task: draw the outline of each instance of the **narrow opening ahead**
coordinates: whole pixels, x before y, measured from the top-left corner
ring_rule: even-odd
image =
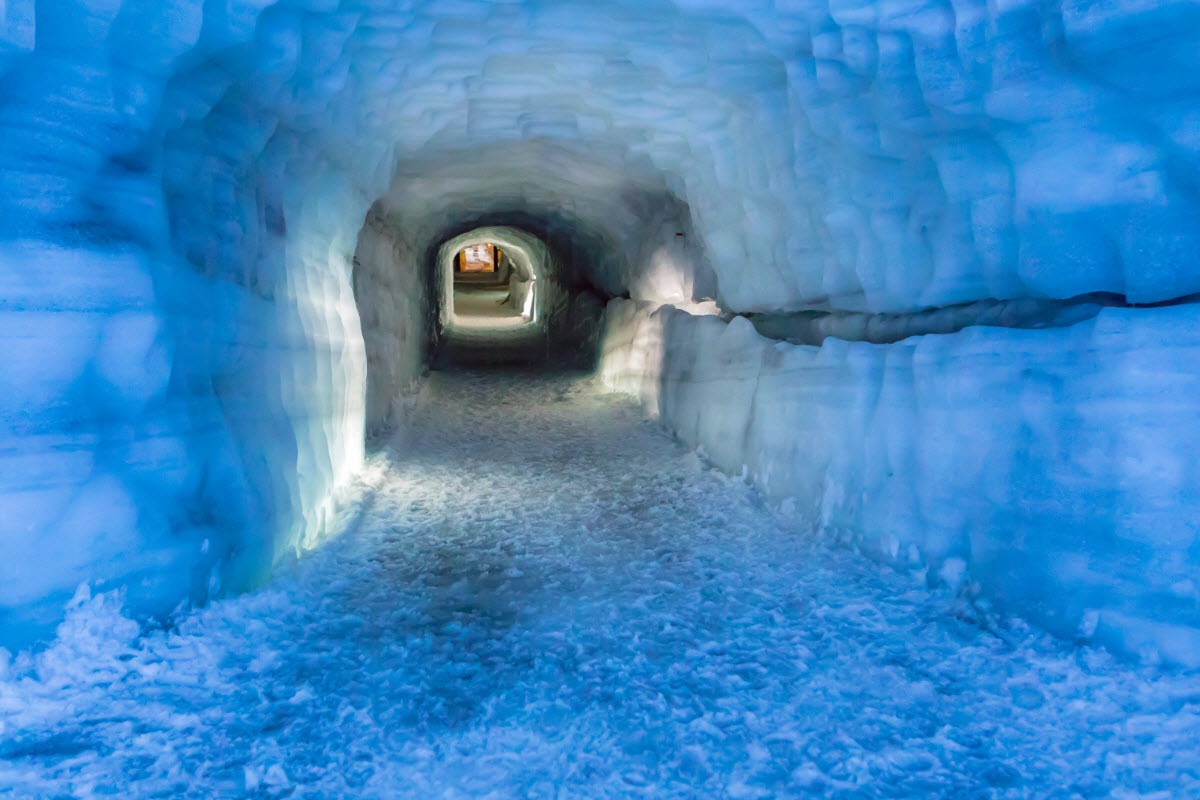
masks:
[[[510,227],[480,228],[451,240],[442,246],[438,257],[442,295],[441,321],[444,333],[452,339],[457,335],[467,336],[473,341],[481,337],[498,337],[494,343],[501,344],[515,336],[524,337],[535,330],[540,320],[541,286],[540,275],[546,268],[545,246],[526,234]]]
[[[462,328],[503,328],[524,326],[532,320],[534,293],[534,283],[521,275],[510,255],[496,243],[480,242],[463,247],[453,259],[452,325]]]
[[[588,291],[562,283],[564,261],[541,237],[524,229],[506,225],[482,225],[442,241],[437,249],[433,275],[438,303],[429,360],[434,370],[460,366],[545,365],[554,367],[589,368],[595,364],[597,334],[604,302]]]

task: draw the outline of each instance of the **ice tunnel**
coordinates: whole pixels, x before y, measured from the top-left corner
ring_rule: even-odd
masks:
[[[595,0],[547,3],[470,0],[11,0],[0,5],[0,475],[0,644],[19,649],[50,636],[79,585],[121,590],[135,613],[153,615],[261,585],[277,564],[341,529],[343,494],[363,468],[367,434],[398,425],[439,353],[480,343],[454,311],[454,255],[481,242],[507,254],[518,324],[482,344],[545,353],[552,343],[595,349],[605,386],[637,395],[647,413],[726,473],[743,474],[796,529],[822,529],[863,552],[1073,640],[1185,667],[1200,667],[1200,265],[1200,14],[1192,3]]]

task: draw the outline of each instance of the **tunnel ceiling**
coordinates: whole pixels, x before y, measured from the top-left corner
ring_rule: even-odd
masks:
[[[197,268],[263,287],[283,280],[264,252],[273,236],[316,237],[346,251],[367,207],[402,175],[414,184],[413,198],[437,193],[420,187],[455,155],[500,146],[516,161],[459,183],[447,205],[484,202],[470,195],[511,190],[508,212],[548,205],[572,207],[586,225],[608,225],[627,236],[626,183],[667,191],[688,209],[725,306],[737,311],[828,307],[892,312],[990,297],[1069,296],[1104,290],[1151,302],[1196,292],[1200,278],[1184,264],[1196,245],[1196,201],[1187,98],[1197,88],[1194,70],[1175,69],[1188,26],[1164,31],[1139,9],[1085,4],[992,4],[656,3],[326,2],[205,4],[179,0],[171,3],[79,4],[73,14],[39,14],[10,4],[0,61],[10,87],[3,113],[13,132],[0,165],[19,189],[4,201],[9,231],[49,230],[91,241],[169,242]],[[580,154],[575,185],[538,170],[548,148]],[[1129,55],[1153,36],[1156,47],[1129,70]],[[618,290],[628,276],[600,276],[599,282]],[[27,117],[60,125],[20,124]]]

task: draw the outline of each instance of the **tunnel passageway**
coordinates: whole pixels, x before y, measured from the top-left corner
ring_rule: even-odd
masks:
[[[455,298],[456,326],[463,327],[491,329],[501,329],[517,327],[528,323],[528,318],[509,303],[509,292],[507,287],[468,286],[455,289]]]
[[[471,330],[476,333],[486,330],[498,332],[533,324],[532,313],[535,297],[531,280],[522,280],[522,269],[497,245],[485,242],[464,248],[455,257],[452,278],[452,294],[448,299],[452,304],[449,320],[453,327]]]
[[[63,796],[103,786],[135,785],[145,797],[866,797],[1092,797],[1121,786],[1133,795],[1197,796],[1200,782],[1182,763],[1200,734],[1200,677],[1153,673],[1016,623],[997,626],[970,602],[926,589],[921,574],[893,570],[781,524],[746,481],[719,473],[644,417],[628,399],[600,392],[597,380],[567,373],[433,372],[409,421],[371,457],[358,485],[360,515],[341,536],[282,569],[268,586],[181,614],[170,629],[145,633],[122,613],[118,594],[78,594],[52,647],[0,665],[0,783],[20,796]]]

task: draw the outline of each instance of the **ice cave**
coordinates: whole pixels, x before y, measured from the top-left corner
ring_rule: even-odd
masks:
[[[1200,4],[1181,0],[0,0],[0,798],[1200,798]]]

